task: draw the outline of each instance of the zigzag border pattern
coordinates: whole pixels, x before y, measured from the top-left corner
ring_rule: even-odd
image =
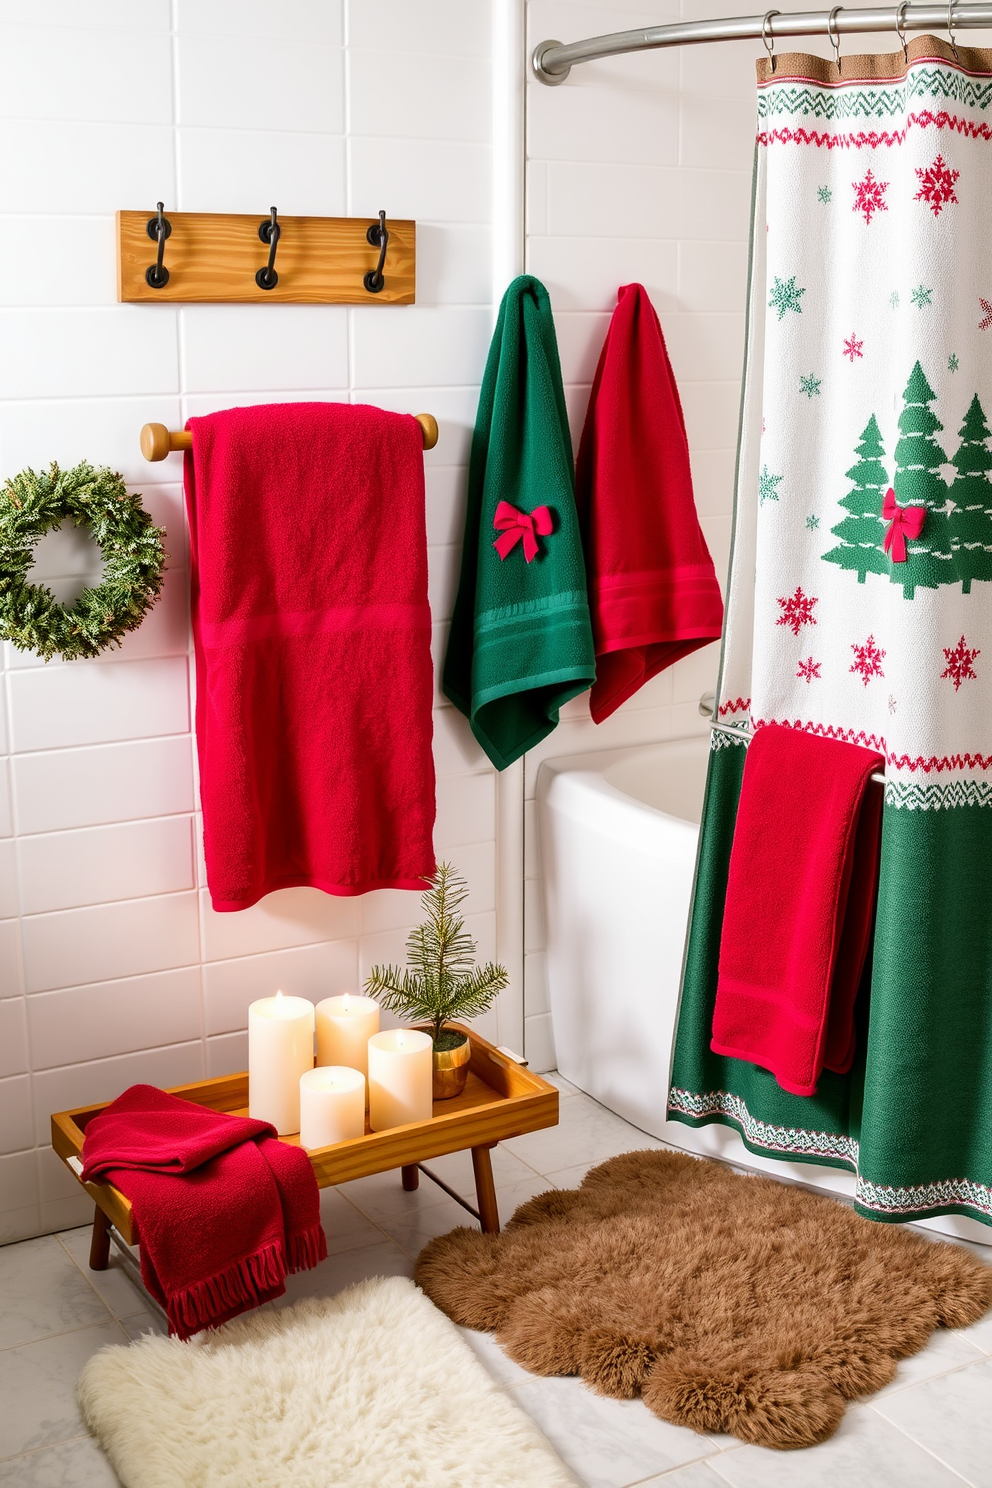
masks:
[[[985,123],[977,124],[943,111],[935,114],[927,110],[920,113],[908,114],[905,128],[893,131],[828,134],[801,128],[794,129],[788,128],[760,131],[757,135],[757,144],[766,146],[772,143],[794,143],[819,147],[849,149],[889,147],[904,144],[911,127],[950,129],[968,138],[992,141],[992,126]]]
[[[946,756],[923,756],[897,755],[888,751],[885,739],[872,734],[809,721],[781,719],[753,720],[752,727],[753,732],[769,723],[858,744],[882,753],[887,764],[899,769],[921,770],[925,773],[953,770],[992,770],[992,755],[970,754],[958,754]]]
[[[722,717],[737,711],[747,712],[749,710],[751,699],[738,697],[738,698],[721,703],[718,710],[718,716]]]
[[[685,1115],[695,1119],[720,1116],[728,1117],[750,1144],[782,1157],[827,1158],[846,1163],[856,1175],[855,1201],[863,1208],[885,1215],[911,1214],[938,1208],[967,1208],[992,1221],[992,1187],[964,1178],[947,1179],[919,1185],[898,1187],[874,1183],[858,1171],[860,1153],[858,1140],[843,1134],[783,1127],[754,1118],[743,1099],[733,1093],[720,1090],[701,1094],[674,1087],[669,1092],[668,1115]]]
[[[885,804],[892,807],[913,810],[947,810],[969,806],[984,808],[992,807],[992,780],[956,780],[943,785],[931,783],[888,781],[885,788]]]
[[[911,100],[924,98],[948,100],[968,108],[987,109],[992,105],[992,85],[986,73],[982,82],[944,66],[913,67],[906,77],[881,86],[859,85],[842,89],[825,86],[812,79],[793,77],[760,85],[758,99],[758,118],[766,118],[778,114],[809,115],[830,120],[862,117],[896,117],[902,114]]]
[[[723,731],[714,729],[710,736],[710,751],[717,751],[724,748],[741,747],[746,747],[749,741],[748,735],[742,731],[738,736]]]

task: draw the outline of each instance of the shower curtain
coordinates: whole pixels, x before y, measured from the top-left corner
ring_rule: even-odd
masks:
[[[709,1052],[724,896],[745,747],[734,735],[714,731],[669,1100],[669,1117],[694,1126],[717,1120],[736,1127],[754,1152],[855,1170],[858,1210],[888,1222],[959,1212],[992,1224],[992,274],[992,51],[958,48],[922,36],[892,55],[843,57],[841,66],[799,53],[760,63],[748,330],[728,607],[718,697],[720,722],[753,730],[770,721],[877,749],[886,760],[882,862],[873,953],[858,996],[856,1062],[848,1076],[825,1072],[813,1097],[787,1095],[764,1069]]]

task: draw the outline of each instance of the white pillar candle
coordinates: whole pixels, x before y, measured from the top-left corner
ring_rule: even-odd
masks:
[[[433,1099],[433,1045],[430,1035],[411,1029],[399,1029],[380,1033],[371,1038],[368,1045],[369,1075],[370,1127],[374,1132],[405,1124],[431,1119]]]
[[[380,1009],[378,1003],[369,998],[347,993],[322,1000],[316,1005],[317,1066],[348,1066],[368,1075],[368,1040],[379,1032]]]
[[[280,990],[275,997],[258,1000],[248,1006],[249,1114],[253,1118],[270,1122],[280,1136],[295,1133],[300,1129],[300,1076],[313,1067],[314,1005],[309,1000],[292,996],[284,997]]]
[[[312,1149],[363,1136],[365,1132],[366,1080],[362,1073],[352,1068],[339,1066],[323,1066],[306,1071],[300,1078],[300,1106],[301,1112],[300,1143],[303,1148]]]

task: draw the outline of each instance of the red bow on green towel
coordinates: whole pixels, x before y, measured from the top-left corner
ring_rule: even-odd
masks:
[[[916,506],[901,508],[896,504],[894,489],[890,486],[884,495],[882,513],[883,519],[890,523],[884,537],[883,551],[888,553],[891,547],[891,555],[893,563],[902,563],[907,561],[906,538],[914,539],[920,535],[926,515],[926,507]]]
[[[541,551],[536,537],[550,535],[553,529],[551,512],[547,506],[541,506],[528,513],[522,511],[502,499],[497,506],[493,523],[494,529],[502,533],[493,544],[503,561],[521,539],[525,558],[528,565]]]

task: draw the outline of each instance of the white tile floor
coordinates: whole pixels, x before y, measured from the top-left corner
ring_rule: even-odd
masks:
[[[657,1420],[640,1401],[619,1402],[598,1397],[576,1379],[539,1379],[524,1372],[504,1356],[488,1335],[465,1332],[466,1338],[485,1364],[536,1421],[587,1488],[781,1488],[961,1488],[992,1488],[992,1314],[967,1331],[937,1333],[925,1351],[901,1365],[897,1381],[869,1401],[850,1407],[838,1433],[824,1445],[795,1453],[777,1453],[699,1434]],[[0,1486],[10,1488],[112,1488],[118,1480],[84,1431],[74,1403],[74,1384],[82,1364],[96,1349],[161,1326],[118,1266],[97,1274],[87,1270],[88,1230],[73,1230],[0,1249]],[[309,1294],[328,1294],[367,1276],[411,1273],[414,1256],[428,1239],[464,1221],[464,1211],[426,1179],[412,1195],[402,1191],[397,1174],[385,1174],[326,1191],[321,1199],[331,1255],[321,1267],[291,1280],[287,1301]],[[562,1095],[560,1127],[505,1143],[492,1154],[502,1216],[550,1184],[573,1185],[589,1165],[631,1148],[660,1145],[559,1080]],[[431,1164],[457,1192],[473,1197],[470,1155],[462,1153]],[[975,1246],[974,1250],[992,1264],[992,1250]]]

